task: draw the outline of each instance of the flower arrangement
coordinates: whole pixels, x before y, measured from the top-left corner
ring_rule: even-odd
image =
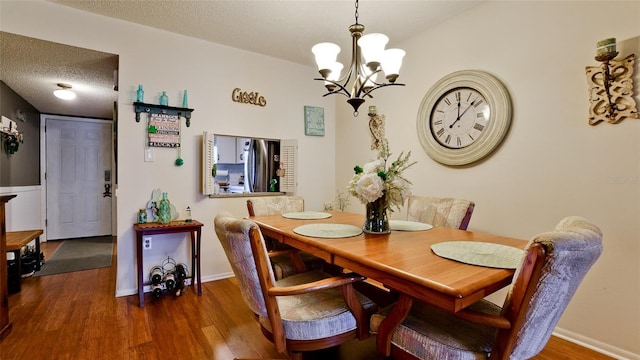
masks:
[[[402,152],[395,161],[390,162],[391,152],[390,152],[387,139],[383,138],[378,147],[378,158],[375,160],[366,164],[362,167],[358,166],[354,167],[355,174],[351,180],[347,188],[350,194],[358,199],[365,205],[376,201],[383,198],[384,207],[393,212],[393,207],[400,208],[403,204],[405,199],[409,194],[409,187],[412,183],[403,176],[403,172],[417,162],[410,162],[411,152],[406,153]]]

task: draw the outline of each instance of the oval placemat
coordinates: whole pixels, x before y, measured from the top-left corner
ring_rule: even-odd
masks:
[[[521,263],[525,252],[523,250],[510,246],[499,244],[483,242],[461,241],[451,241],[433,244],[431,248],[436,255],[449,259],[469,264],[495,268],[516,269]]]
[[[353,225],[345,224],[321,223],[315,224],[308,224],[297,227],[293,229],[294,233],[310,237],[327,238],[340,238],[356,236],[362,234],[362,228]]]
[[[305,219],[309,220],[316,219],[323,219],[328,218],[332,216],[332,214],[324,212],[310,211],[305,211],[303,212],[294,212],[286,213],[282,214],[283,217],[291,219]]]
[[[433,225],[425,223],[411,221],[399,220],[389,220],[389,223],[391,230],[404,231],[419,231],[428,230],[434,227]]]

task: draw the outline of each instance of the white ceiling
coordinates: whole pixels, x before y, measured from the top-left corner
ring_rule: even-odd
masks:
[[[328,41],[340,45],[343,50],[341,60],[346,63],[350,57],[350,39],[348,27],[355,22],[355,2],[351,0],[318,1],[306,0],[262,0],[254,1],[232,0],[148,0],[126,1],[102,0],[47,0],[77,9],[173,32],[301,64],[315,65],[310,49],[315,43]],[[117,68],[117,56],[33,39],[26,42],[18,37],[2,33],[2,80],[41,112],[68,115],[110,118],[116,94],[112,91],[113,69]],[[358,22],[366,26],[365,33],[382,32],[390,37],[389,47],[394,47],[400,42],[478,4],[482,1],[444,0],[394,0],[363,0],[359,5]],[[77,99],[85,105],[75,110],[60,106],[60,101],[47,101],[57,82],[72,83],[79,93],[84,86],[88,91]],[[24,56],[20,59],[6,60],[17,52]],[[25,56],[30,57],[32,64],[25,68]],[[38,51],[43,46],[47,51]]]
[[[0,80],[42,113],[108,119],[113,117],[113,105],[117,98],[117,92],[113,90],[114,80],[114,72],[118,65],[118,55],[111,54],[60,44],[4,32],[0,32]],[[72,85],[72,90],[77,93],[77,99],[70,101],[64,101],[52,96],[59,82]]]

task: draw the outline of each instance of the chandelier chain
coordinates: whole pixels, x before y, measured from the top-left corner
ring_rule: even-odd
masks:
[[[358,24],[358,18],[359,16],[358,9],[359,4],[358,0],[356,0],[355,3],[355,23]]]

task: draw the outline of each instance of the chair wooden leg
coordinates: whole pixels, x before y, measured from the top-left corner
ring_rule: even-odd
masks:
[[[289,351],[289,360],[302,360],[303,358],[303,353],[298,351]]]

